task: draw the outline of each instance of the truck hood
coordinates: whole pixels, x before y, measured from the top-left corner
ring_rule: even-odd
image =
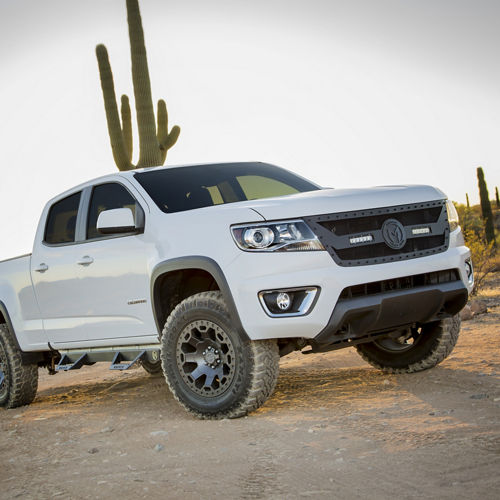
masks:
[[[432,186],[420,185],[406,185],[402,186],[383,186],[361,189],[327,189],[285,196],[252,201],[250,206],[267,220],[272,220],[333,213],[385,207],[445,199],[446,195],[440,190]]]

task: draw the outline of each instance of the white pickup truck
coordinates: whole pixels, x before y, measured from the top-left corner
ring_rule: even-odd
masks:
[[[10,408],[31,403],[36,395],[39,367],[47,367],[50,373],[81,368],[99,361],[109,361],[112,369],[127,369],[138,361],[150,374],[163,373],[175,398],[189,411],[201,418],[229,418],[242,416],[262,405],[275,389],[279,358],[295,350],[314,353],[354,346],[371,365],[396,374],[425,370],[444,360],[454,347],[460,330],[459,314],[474,283],[469,250],[465,247],[455,210],[442,191],[430,186],[392,186],[347,190],[325,189],[286,170],[264,163],[232,163],[153,168],[117,173],[82,184],[50,200],[41,215],[32,254],[0,262],[0,406]]]

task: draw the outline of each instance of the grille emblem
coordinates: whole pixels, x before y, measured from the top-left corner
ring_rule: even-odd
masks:
[[[404,228],[402,224],[398,220],[394,219],[387,219],[382,226],[382,233],[384,240],[389,247],[393,249],[398,250],[402,248],[406,243],[406,236]]]

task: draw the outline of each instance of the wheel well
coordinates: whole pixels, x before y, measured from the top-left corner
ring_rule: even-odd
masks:
[[[208,291],[219,290],[219,287],[214,277],[208,272],[201,269],[183,269],[181,270],[171,271],[159,276],[154,283],[153,297],[158,324],[161,329],[169,315],[176,306],[186,298],[197,293]]]

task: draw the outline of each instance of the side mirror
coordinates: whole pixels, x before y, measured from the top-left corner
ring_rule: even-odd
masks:
[[[135,223],[133,213],[130,208],[120,208],[107,210],[100,213],[97,220],[97,229],[100,234],[117,234],[134,232],[138,232],[141,228],[137,227]]]

